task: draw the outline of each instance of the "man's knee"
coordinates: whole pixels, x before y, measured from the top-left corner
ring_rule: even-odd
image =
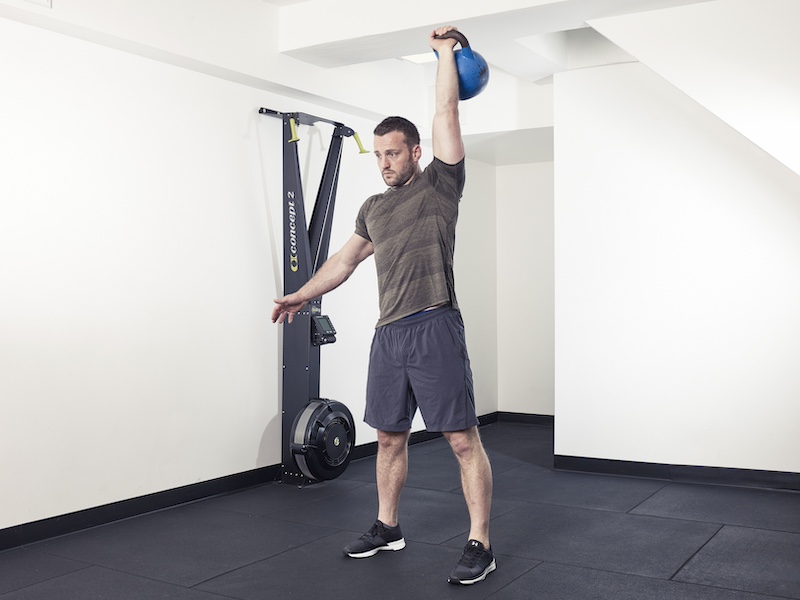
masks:
[[[407,446],[410,434],[410,432],[390,432],[379,430],[377,431],[378,443],[378,448],[380,452],[391,453],[403,452]]]
[[[481,453],[482,445],[477,427],[474,427],[469,429],[460,431],[448,432],[442,433],[449,443],[451,448],[458,458],[468,458],[472,456],[476,453]]]

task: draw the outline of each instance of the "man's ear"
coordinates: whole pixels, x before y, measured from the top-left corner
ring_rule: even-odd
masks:
[[[417,162],[421,159],[422,155],[422,149],[420,145],[415,145],[413,149],[412,150],[412,156],[415,162]]]

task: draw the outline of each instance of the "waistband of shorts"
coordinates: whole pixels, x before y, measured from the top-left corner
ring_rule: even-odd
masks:
[[[450,303],[448,303],[437,307],[417,312],[387,324],[385,327],[402,327],[415,325],[421,323],[449,312],[455,310]]]

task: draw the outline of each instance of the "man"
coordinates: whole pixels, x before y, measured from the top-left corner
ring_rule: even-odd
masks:
[[[375,128],[374,151],[387,191],[366,200],[358,215],[354,236],[300,290],[275,301],[272,322],[289,321],[309,301],[341,285],[364,259],[374,254],[378,278],[380,314],[370,354],[365,421],[378,431],[376,474],[379,505],[377,519],[370,530],[343,550],[351,558],[366,558],[384,550],[400,550],[406,546],[398,521],[399,499],[408,471],[408,443],[412,419],[418,406],[429,431],[440,431],[450,444],[459,463],[464,496],[470,513],[470,536],[461,559],[447,580],[455,584],[472,584],[482,580],[497,567],[488,536],[492,488],[491,467],[478,433],[471,375],[462,322],[454,291],[453,258],[458,207],[464,184],[464,153],[458,113],[458,80],[452,39],[438,37],[455,27],[442,27],[430,33],[429,44],[439,55],[433,135],[433,162],[423,171],[418,164],[422,154],[417,127],[401,117],[389,117]]]

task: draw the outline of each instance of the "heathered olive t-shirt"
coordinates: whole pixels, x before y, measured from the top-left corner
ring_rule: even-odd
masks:
[[[453,261],[458,207],[465,181],[464,159],[455,165],[448,165],[435,158],[433,162],[407,185],[397,188],[390,188],[384,193],[372,196],[364,202],[357,217],[355,233],[372,242],[378,279],[380,316],[377,328],[435,305],[449,302],[454,308],[458,307],[454,288]]]

